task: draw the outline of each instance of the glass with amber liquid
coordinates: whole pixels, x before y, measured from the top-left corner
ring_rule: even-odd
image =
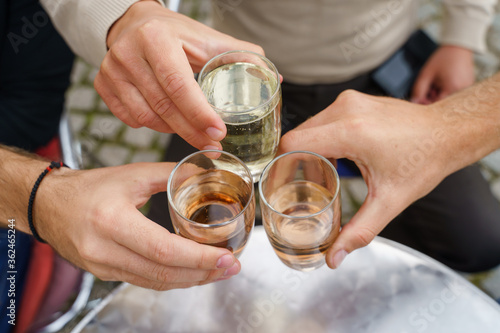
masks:
[[[236,257],[240,255],[247,242],[254,225],[255,217],[255,201],[252,175],[246,165],[240,160],[229,153],[214,150],[212,151],[201,151],[190,155],[177,164],[169,178],[167,186],[167,193],[171,218],[176,233],[184,237],[203,244],[226,248],[233,252]]]
[[[217,56],[210,60],[199,73],[198,82],[209,103],[226,124],[227,135],[221,142],[223,150],[235,155],[248,165],[255,183],[265,166],[273,159],[276,153],[281,133],[281,91],[279,75],[274,65],[266,58],[258,54],[248,51],[230,51]]]
[[[259,185],[260,202],[264,227],[271,244],[281,261],[289,267],[302,271],[309,271],[321,267],[325,262],[325,253],[335,240],[340,232],[341,208],[339,178],[335,168],[328,160],[321,156],[311,152],[300,151],[287,153],[276,158],[264,169]]]

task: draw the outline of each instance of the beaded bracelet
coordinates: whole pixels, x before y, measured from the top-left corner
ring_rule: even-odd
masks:
[[[46,241],[42,239],[36,230],[33,223],[33,219],[32,212],[34,200],[39,186],[44,177],[51,171],[55,168],[59,168],[63,166],[69,167],[62,162],[56,162],[52,161],[50,165],[40,174],[34,185],[30,195],[28,207],[28,219],[29,227],[31,231],[34,238],[39,242],[46,243]]]

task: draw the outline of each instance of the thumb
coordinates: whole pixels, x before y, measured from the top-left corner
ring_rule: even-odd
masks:
[[[326,261],[328,266],[333,269],[338,268],[346,256],[348,254],[355,250],[363,247],[369,244],[383,229],[394,217],[391,213],[394,212],[387,203],[391,202],[381,197],[368,197],[355,215],[342,229],[337,239],[332,246],[327,252],[326,257]]]

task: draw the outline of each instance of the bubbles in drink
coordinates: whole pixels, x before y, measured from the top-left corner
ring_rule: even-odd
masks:
[[[201,87],[210,104],[214,106],[227,127],[227,135],[221,142],[224,151],[234,154],[247,164],[256,182],[263,169],[272,159],[276,153],[281,131],[281,92],[278,79],[269,69],[249,63],[237,62],[221,66],[209,72],[203,81]]]

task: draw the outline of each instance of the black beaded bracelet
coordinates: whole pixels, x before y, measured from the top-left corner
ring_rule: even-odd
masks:
[[[33,223],[33,219],[32,212],[34,200],[39,186],[44,177],[51,171],[55,168],[59,168],[63,166],[69,167],[62,162],[56,162],[52,161],[50,165],[42,172],[36,181],[31,192],[29,200],[28,209],[28,219],[29,227],[31,231],[34,238],[39,242],[46,243],[40,236],[36,230]]]

